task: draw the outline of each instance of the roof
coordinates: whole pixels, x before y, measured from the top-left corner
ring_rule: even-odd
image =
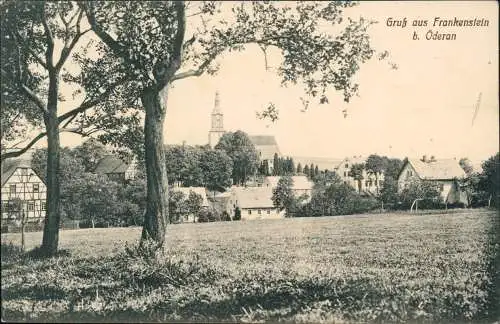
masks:
[[[461,178],[465,176],[465,172],[460,166],[458,161],[454,159],[445,159],[435,160],[431,162],[424,162],[419,159],[408,159],[408,163],[410,163],[419,177],[420,178],[426,180],[450,180],[454,178]]]
[[[309,180],[306,176],[291,176],[291,177],[293,181],[293,189],[296,190],[311,190],[313,187],[313,182]],[[276,188],[281,177],[279,176],[269,176],[265,178],[265,182],[268,182],[271,188]]]
[[[233,187],[232,190],[235,196],[238,203],[236,204],[241,208],[274,208],[272,200],[272,187]]]
[[[129,166],[126,162],[117,157],[113,155],[107,155],[101,159],[97,165],[94,171],[97,173],[105,174],[116,173],[125,173]]]
[[[203,187],[173,187],[172,190],[174,191],[181,192],[185,195],[186,199],[189,195],[191,191],[199,195],[203,198],[202,205],[204,207],[208,207],[209,203],[207,198],[206,189]]]
[[[366,157],[360,156],[350,156],[352,157],[347,157],[339,161],[341,162],[337,164],[337,168],[341,167],[345,162],[349,163],[349,168],[354,164],[362,164],[366,162]]]
[[[8,159],[2,163],[1,185],[2,187],[10,178],[18,168],[31,168],[31,160],[27,158],[20,158],[16,159]]]
[[[256,149],[259,154],[260,159],[266,160],[270,160],[274,158],[275,153],[281,155],[277,142],[274,136],[266,135],[257,135],[255,136],[249,136],[249,138],[254,145]]]
[[[344,159],[333,158],[315,157],[293,157],[293,158],[295,165],[301,164],[301,165],[303,169],[306,165],[310,166],[311,162],[314,166],[318,166],[318,169],[323,170],[328,170],[333,171]]]

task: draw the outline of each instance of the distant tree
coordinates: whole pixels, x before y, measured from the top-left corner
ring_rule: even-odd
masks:
[[[311,163],[309,168],[309,172],[308,176],[310,179],[314,179],[314,174],[315,168],[313,163]]]
[[[280,169],[280,161],[279,157],[277,153],[275,153],[273,157],[273,173],[272,171],[273,176],[275,176],[279,175],[281,170]]]
[[[206,150],[201,153],[199,161],[204,186],[211,191],[224,191],[226,188],[231,186],[231,180],[233,164],[232,159],[222,150]]]
[[[85,172],[93,172],[95,168],[99,162],[103,157],[109,153],[106,149],[104,145],[99,142],[95,139],[92,138],[85,141],[80,145],[76,147],[72,150],[75,157],[79,159],[83,164]]]
[[[295,173],[295,165],[293,160],[294,159],[290,157],[289,162],[289,171],[290,175],[294,175]]]
[[[422,199],[418,204],[419,208],[436,208],[440,206],[442,202],[439,185],[433,182],[425,181],[415,180],[408,183],[405,188],[402,189],[400,195],[400,199],[404,207],[410,208],[413,203],[416,199]]]
[[[398,203],[399,196],[398,193],[398,184],[397,180],[396,180],[391,177],[386,177],[381,189],[380,195],[379,199],[381,200],[383,204],[388,204],[394,206]]]
[[[196,193],[192,191],[190,191],[185,203],[186,205],[187,211],[190,215],[191,214],[195,215],[199,213],[202,207],[203,201],[203,197],[199,194]]]
[[[180,220],[181,215],[187,210],[186,203],[186,197],[184,193],[180,191],[171,190],[170,192],[169,199],[169,205],[170,217],[169,222],[172,223],[178,223]]]
[[[493,205],[498,208],[500,205],[500,153],[496,153],[495,155],[483,162],[482,167],[483,170],[480,183],[478,184],[480,189],[483,190],[489,194],[489,199],[488,205],[491,205],[491,200],[493,200]]]
[[[316,164],[314,171],[314,177],[320,176],[318,175],[320,174],[318,166]]]
[[[241,131],[237,131],[233,133],[229,132],[224,134],[221,138],[219,142],[215,147],[215,149],[223,150],[231,158],[233,162],[232,175],[233,183],[243,185],[248,179],[257,169],[259,160],[257,152],[254,145],[250,140],[247,134]]]
[[[273,193],[272,197],[273,205],[281,211],[285,210],[289,218],[292,214],[293,208],[296,202],[292,188],[293,188],[293,179],[289,176],[283,176],[279,179],[277,187],[273,189]]]
[[[459,164],[466,174],[467,175],[473,174],[474,168],[471,161],[467,158],[462,158],[459,160]]]
[[[304,167],[303,172],[305,176],[309,177],[310,170],[308,165],[306,164]]]
[[[358,192],[361,192],[362,183],[360,182],[364,179],[363,174],[363,172],[365,168],[365,165],[362,163],[354,163],[351,167],[349,172],[349,176],[356,180],[357,184],[357,188]]]
[[[297,164],[296,170],[296,174],[302,174],[302,166],[300,162]]]
[[[269,165],[268,160],[264,160],[262,161],[261,161],[258,172],[259,174],[260,175],[265,176],[269,176],[270,174],[269,169]]]
[[[234,220],[236,221],[241,220],[241,211],[239,207],[235,207],[233,219]]]

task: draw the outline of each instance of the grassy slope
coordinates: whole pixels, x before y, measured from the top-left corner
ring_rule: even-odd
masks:
[[[123,253],[125,241],[134,245],[140,234],[139,228],[124,228],[66,231],[61,232],[61,248],[69,250],[71,256],[54,260],[2,262],[2,318],[41,319],[79,318],[105,320],[113,318],[163,320],[289,320],[310,322],[352,320],[406,321],[411,320],[447,320],[452,321],[484,318],[487,309],[490,276],[488,266],[497,234],[493,225],[497,213],[476,211],[458,214],[413,216],[406,214],[375,215],[201,224],[182,224],[169,227],[167,256],[156,262]],[[41,242],[41,233],[29,233],[27,239],[28,249]],[[9,242],[19,243],[19,234],[2,235],[2,244]]]

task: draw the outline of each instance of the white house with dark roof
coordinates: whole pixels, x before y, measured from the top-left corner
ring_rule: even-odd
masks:
[[[31,160],[26,158],[19,158],[17,159],[9,159],[2,163],[1,184],[1,212],[2,222],[9,220],[21,220],[23,213],[28,222],[43,221],[46,213],[46,186],[43,180],[31,167]]]
[[[231,187],[231,195],[229,201],[228,209],[229,214],[234,216],[234,210],[237,206],[241,212],[241,220],[267,219],[275,219],[284,218],[284,211],[280,212],[273,204],[272,199],[272,187]]]
[[[429,181],[439,184],[442,198],[444,202],[451,204],[456,203],[460,203],[467,204],[466,194],[460,190],[457,180],[463,179],[466,175],[464,170],[461,167],[458,160],[454,159],[441,159],[437,160],[432,158],[428,160],[425,156],[421,159],[410,159],[405,163],[400,172],[398,178],[398,188],[401,192],[411,181]]]

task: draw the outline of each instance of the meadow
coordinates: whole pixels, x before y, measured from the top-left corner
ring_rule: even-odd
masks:
[[[141,228],[86,229],[61,231],[60,238],[61,255],[51,259],[35,259],[19,252],[20,234],[2,234],[2,320],[29,321],[96,321],[117,322],[147,321],[288,322],[311,323],[380,322],[491,322],[497,314],[498,290],[499,221],[497,211],[476,210],[445,214],[385,214],[173,225],[168,227],[167,250],[161,255],[148,255],[149,250],[136,248]],[[40,245],[42,233],[27,233],[27,249]]]

